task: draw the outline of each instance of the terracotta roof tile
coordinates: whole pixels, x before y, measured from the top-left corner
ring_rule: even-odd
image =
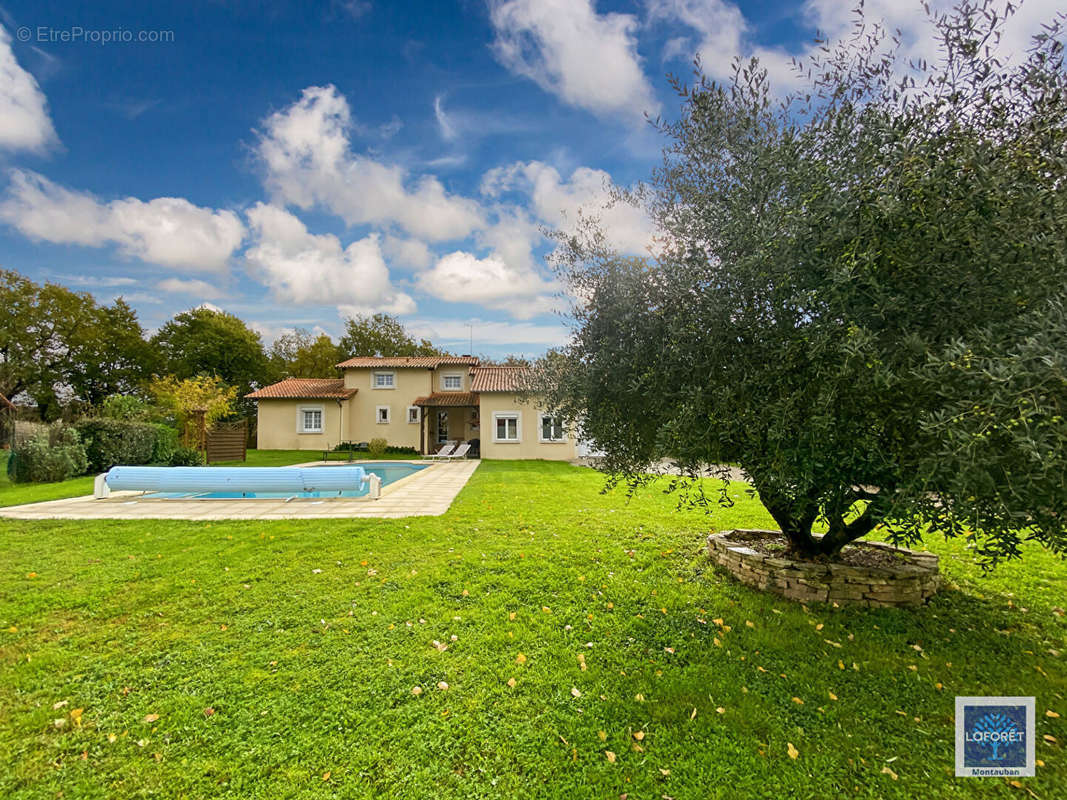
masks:
[[[345,387],[343,379],[316,379],[290,378],[265,387],[246,395],[247,398],[260,400],[267,399],[348,399],[357,393],[359,389]]]
[[[436,368],[440,365],[478,365],[478,358],[470,356],[450,356],[438,357],[356,357],[348,359],[336,365],[340,368],[402,368],[406,367],[417,368]]]
[[[413,405],[427,407],[443,407],[476,406],[480,403],[477,394],[470,392],[438,392],[425,396],[416,398]]]
[[[522,380],[530,371],[525,367],[474,367],[472,371],[472,381],[471,388],[473,392],[512,392],[519,391],[522,387]]]

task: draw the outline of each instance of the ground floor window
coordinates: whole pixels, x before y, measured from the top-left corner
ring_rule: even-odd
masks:
[[[376,406],[376,422],[379,424],[388,424],[390,421],[390,406]]]
[[[323,433],[324,412],[322,407],[301,407],[298,412],[298,433]]]
[[[493,414],[494,426],[494,441],[499,442],[518,442],[520,439],[520,434],[519,417],[518,413],[498,413]]]
[[[562,421],[559,417],[543,413],[540,417],[540,440],[543,442],[560,442],[564,440],[564,433]]]
[[[443,443],[448,440],[448,411],[437,411],[437,443]]]
[[[410,424],[418,424],[420,421],[420,409],[416,406],[409,406],[407,409],[407,422]]]

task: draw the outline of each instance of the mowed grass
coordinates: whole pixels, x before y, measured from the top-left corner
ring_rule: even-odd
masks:
[[[674,499],[650,488],[628,503],[621,493],[600,494],[604,479],[588,469],[540,462],[483,462],[446,516],[383,521],[0,523],[0,797],[11,798],[211,797],[216,798],[438,797],[691,798],[800,797],[1058,797],[1067,783],[1065,672],[1067,565],[1035,547],[986,578],[957,543],[932,542],[951,584],[927,606],[916,610],[806,608],[746,589],[710,568],[702,550],[709,528],[769,526],[765,511],[736,487],[737,506],[712,516],[674,509]],[[1037,776],[1014,787],[1004,780],[953,778],[953,697],[988,694],[1037,697]]]

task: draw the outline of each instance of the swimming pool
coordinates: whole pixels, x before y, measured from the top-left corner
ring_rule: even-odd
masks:
[[[149,492],[143,495],[143,499],[198,499],[219,500],[242,499],[266,499],[277,500],[300,499],[356,498],[368,496],[370,488],[365,482],[360,489],[333,491],[283,492],[238,492],[230,491],[208,492]],[[416,473],[432,465],[401,462],[359,462],[357,466],[362,467],[367,473],[376,474],[381,478],[383,487]],[[318,469],[345,469],[351,466],[341,466],[321,465]]]

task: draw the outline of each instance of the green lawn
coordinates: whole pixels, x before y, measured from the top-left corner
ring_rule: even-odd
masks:
[[[92,493],[94,476],[85,476],[62,482],[39,484],[13,484],[9,481],[6,468],[8,453],[0,453],[0,507],[80,496]],[[285,466],[321,459],[321,451],[295,450],[247,450],[247,460],[243,462],[221,462],[212,466]],[[413,459],[418,457],[409,455],[385,454],[379,460]],[[358,454],[366,460],[371,460],[364,454]]]
[[[712,521],[699,512],[675,512],[673,499],[648,489],[629,504],[620,493],[600,494],[602,479],[590,470],[539,462],[484,462],[445,517],[317,522],[0,522],[0,798],[210,797],[215,798],[438,797],[680,798],[981,797],[1055,798],[1067,783],[1067,675],[1061,654],[1067,649],[1067,564],[1037,549],[985,578],[959,545],[933,541],[951,585],[919,610],[805,608],[739,586],[709,568],[701,548]],[[1037,776],[1016,789],[1001,779],[952,778],[954,695],[1036,695],[1039,739]],[[738,505],[713,519],[715,527],[767,526],[770,517],[738,490]]]

